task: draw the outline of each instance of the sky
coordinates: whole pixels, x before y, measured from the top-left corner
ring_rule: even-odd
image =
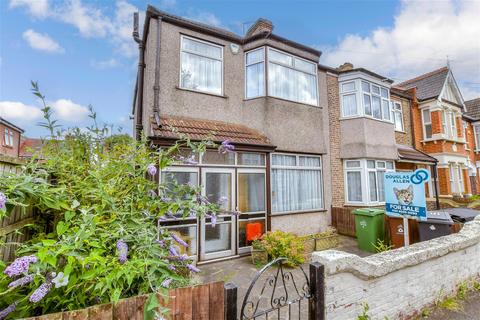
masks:
[[[351,1],[341,0],[307,1],[195,0],[110,0],[0,0],[0,115],[26,130],[25,136],[40,137],[46,132],[36,124],[42,120],[41,103],[30,91],[30,80],[36,81],[59,122],[66,128],[74,126],[84,127],[89,124],[88,106],[92,104],[100,121],[122,128],[124,132],[131,133],[132,123],[130,119],[138,56],[138,48],[131,37],[133,12],[139,11],[142,20],[148,4],[170,13],[227,29],[240,35],[259,17],[267,18],[274,23],[274,33],[284,37],[321,50],[320,63],[335,67],[347,61],[358,67],[364,67],[399,82],[449,64],[466,100],[480,96],[480,0],[453,0]]]

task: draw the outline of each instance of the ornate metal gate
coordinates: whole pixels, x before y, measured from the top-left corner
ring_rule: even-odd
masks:
[[[267,319],[295,319],[324,320],[324,266],[318,263],[313,263],[309,265],[310,278],[301,266],[295,269],[285,267],[286,258],[278,258],[263,267],[254,277],[242,301],[239,317],[240,320]],[[229,320],[237,319],[237,301],[236,297],[237,287],[231,283],[225,286],[226,292],[226,319]]]

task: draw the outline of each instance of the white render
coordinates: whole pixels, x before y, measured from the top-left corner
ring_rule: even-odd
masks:
[[[405,319],[419,312],[425,307],[432,305],[438,299],[442,293],[448,295],[454,294],[459,283],[480,276],[480,215],[474,221],[467,223],[459,233],[412,245],[408,248],[402,248],[362,258],[356,255],[334,250],[330,250],[312,253],[312,262],[319,262],[325,265],[325,288],[326,320],[339,320],[356,319],[363,310],[362,304],[367,303],[370,308],[369,315],[374,319]]]

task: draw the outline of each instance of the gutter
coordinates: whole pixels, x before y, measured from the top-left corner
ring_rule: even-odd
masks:
[[[144,61],[144,41],[139,37],[138,26],[138,12],[134,13],[133,31],[132,35],[134,40],[138,45],[139,53],[139,57],[137,77],[137,90],[138,103],[136,113],[137,113],[135,129],[136,129],[136,139],[141,141],[143,129],[143,95],[144,73],[145,64]]]

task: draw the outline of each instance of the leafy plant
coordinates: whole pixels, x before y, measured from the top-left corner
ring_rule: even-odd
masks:
[[[458,287],[457,293],[456,297],[461,300],[465,300],[467,297],[467,296],[469,289],[468,282],[466,281],[462,282],[458,285]]]
[[[363,307],[362,314],[360,315],[358,315],[357,319],[360,320],[369,320],[371,319],[369,315],[368,314],[370,308],[367,302],[363,302],[365,303],[362,303],[362,309]]]
[[[299,265],[305,262],[303,240],[293,234],[277,230],[279,231],[266,232],[261,238],[254,241],[253,246],[254,249],[258,249],[265,250],[267,253],[270,261],[282,257],[287,259],[286,265],[292,267]]]
[[[377,253],[379,253],[389,251],[393,249],[393,245],[385,243],[383,240],[379,239],[377,239],[377,243],[374,247]]]
[[[77,128],[61,130],[36,83],[32,83],[32,92],[44,102],[43,110],[45,121],[41,124],[49,133],[40,152],[17,174],[7,174],[0,179],[0,194],[6,198],[6,205],[0,205],[0,218],[9,216],[14,206],[38,208],[40,224],[55,226],[49,230],[42,230],[30,242],[23,244],[16,254],[21,257],[8,266],[0,262],[0,318],[9,313],[11,317],[17,318],[82,308],[95,304],[104,303],[140,294],[160,292],[168,288],[188,284],[190,280],[190,273],[199,271],[186,256],[179,254],[179,247],[187,245],[178,237],[158,227],[160,220],[172,217],[179,219],[188,216],[215,216],[220,206],[201,196],[199,188],[188,185],[158,185],[154,178],[158,171],[181,159],[178,155],[180,148],[187,148],[196,153],[204,152],[209,142],[193,143],[187,139],[171,147],[158,150],[151,149],[146,140],[138,142],[124,135],[113,135],[106,125],[98,126],[96,113],[90,107],[90,117],[93,124],[85,130]],[[154,310],[155,301],[152,297],[147,310]]]

